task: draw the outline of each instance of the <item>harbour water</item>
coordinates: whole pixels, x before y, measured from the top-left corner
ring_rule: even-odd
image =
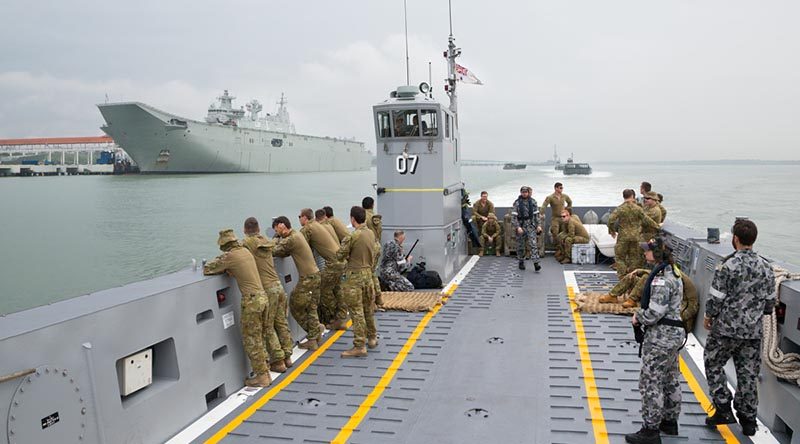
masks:
[[[301,208],[331,205],[339,218],[347,221],[350,206],[358,204],[364,195],[374,195],[375,170],[345,173],[118,176],[3,178],[0,183],[0,315],[179,270],[191,265],[191,260],[215,257],[217,230],[231,226],[240,234],[243,219],[256,215],[266,227],[273,216],[286,215],[294,223]],[[463,167],[462,175],[473,200],[485,189],[496,206],[509,206],[523,183],[532,186],[538,202],[551,192],[554,181],[563,182],[575,205],[618,205],[623,187],[636,188],[642,180],[651,181],[655,191],[664,194],[669,219],[700,229],[717,226],[726,235],[721,242],[729,242],[729,229],[735,216],[748,216],[758,224],[760,231],[756,249],[765,256],[800,264],[800,238],[794,230],[799,214],[794,197],[800,194],[799,164],[776,165],[706,164],[593,164],[593,176],[565,176],[546,167],[529,167],[525,170],[504,170],[500,167]]]

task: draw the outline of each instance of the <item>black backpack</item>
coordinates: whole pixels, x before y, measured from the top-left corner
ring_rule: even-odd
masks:
[[[406,277],[413,285],[415,289],[438,289],[442,288],[442,279],[436,271],[426,270],[424,262],[420,262],[413,267]]]

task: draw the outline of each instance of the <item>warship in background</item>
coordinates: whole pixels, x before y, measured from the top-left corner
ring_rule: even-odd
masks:
[[[526,164],[514,163],[507,163],[505,164],[504,164],[502,169],[505,170],[522,170],[526,169],[527,165]]]
[[[226,173],[249,172],[277,173],[292,172],[355,171],[370,169],[372,156],[365,148],[363,143],[352,139],[313,136],[297,133],[287,111],[285,98],[282,94],[276,113],[260,117],[263,106],[258,100],[249,101],[245,108],[233,108],[234,97],[226,91],[209,107],[205,121],[197,121],[178,116],[139,102],[106,103],[97,105],[106,123],[101,129],[112,138],[138,165],[142,173]]]

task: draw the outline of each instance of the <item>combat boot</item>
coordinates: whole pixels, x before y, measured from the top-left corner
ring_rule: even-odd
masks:
[[[286,372],[287,368],[285,364],[284,360],[277,360],[277,361],[270,363],[270,371],[278,373],[282,373]]]
[[[618,302],[617,297],[610,294],[607,294],[602,296],[598,299],[599,304],[600,303],[616,303]]]
[[[731,409],[730,403],[723,405],[714,405],[715,410],[714,415],[705,418],[705,422],[707,426],[715,426],[723,424],[731,424],[736,422],[736,420]]]
[[[559,261],[562,264],[568,264],[572,263],[570,258],[564,258]]]
[[[318,349],[318,343],[316,339],[308,339],[307,341],[302,343],[298,344],[298,348],[313,351]]]
[[[538,261],[534,263],[534,268],[536,272],[540,271],[542,267],[541,266]]]
[[[482,248],[480,248],[478,252],[478,256],[480,257],[484,256],[484,249]]]
[[[649,429],[644,426],[637,432],[632,434],[625,434],[625,440],[627,443],[638,444],[661,444],[661,441],[658,429]]]
[[[676,436],[678,435],[678,425],[677,420],[669,420],[663,419],[660,424],[659,429],[661,432],[667,435]]]
[[[521,270],[525,270],[526,268],[525,264],[523,260],[520,260],[518,264],[518,268]]]
[[[348,350],[341,353],[341,358],[362,357],[367,357],[367,352],[366,347],[362,346],[363,347],[358,347],[354,346],[354,347]]]
[[[367,344],[366,344],[369,349],[375,349],[378,345],[378,341],[377,337],[373,338],[369,338],[367,341]]]
[[[337,319],[332,322],[329,327],[330,330],[346,330],[346,322],[345,320]]]
[[[634,300],[630,298],[628,298],[622,303],[622,307],[625,308],[634,308],[638,305],[637,301]]]
[[[293,361],[292,363],[291,357],[287,357],[285,358],[284,359],[284,365],[288,368],[292,367],[293,365]]]
[[[757,428],[757,424],[755,419],[746,418],[741,415],[737,412],[736,416],[737,416],[742,429],[742,433],[746,436],[751,436],[755,435]]]
[[[496,257],[500,257],[502,254],[500,250],[501,249],[495,249],[495,253]]]
[[[268,387],[271,383],[271,377],[268,371],[266,373],[259,375],[254,376],[256,377],[250,378],[245,379],[245,385],[249,387]]]

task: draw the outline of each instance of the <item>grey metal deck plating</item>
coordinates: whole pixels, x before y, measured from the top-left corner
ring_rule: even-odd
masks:
[[[568,443],[591,442],[595,439],[576,334],[577,330],[570,310],[563,267],[549,258],[543,261],[543,271],[517,271],[515,259],[486,257],[480,259],[446,304],[430,321],[392,381],[347,441],[354,443],[479,443]],[[425,313],[384,312],[376,314],[381,343],[367,358],[347,360],[338,358],[340,352],[350,347],[352,336],[350,330],[338,339],[295,380],[225,437],[223,442],[240,443],[295,442],[331,442],[376,385]],[[623,435],[641,427],[638,387],[639,360],[627,317],[583,314],[582,321],[609,442],[624,442]],[[706,413],[683,380],[683,405],[680,420],[680,437],[663,437],[664,442],[724,442],[719,433],[702,425]],[[614,273],[596,273],[585,267],[570,266],[582,291],[609,289],[616,279]],[[270,389],[266,389],[200,438],[205,441]],[[687,357],[683,357],[703,387],[704,381]],[[734,425],[730,428],[741,442],[749,442]]]

